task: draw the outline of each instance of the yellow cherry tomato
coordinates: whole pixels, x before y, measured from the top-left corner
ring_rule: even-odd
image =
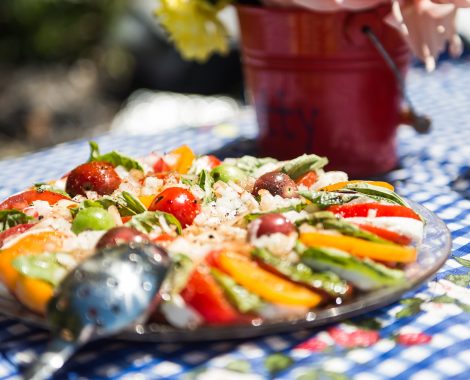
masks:
[[[150,205],[155,197],[155,195],[143,195],[138,197],[139,199],[146,208],[148,209]]]
[[[171,169],[176,171],[181,174],[186,174],[189,170],[192,164],[196,157],[196,156],[189,146],[183,145],[168,153],[172,156],[176,158],[175,163],[171,165]]]

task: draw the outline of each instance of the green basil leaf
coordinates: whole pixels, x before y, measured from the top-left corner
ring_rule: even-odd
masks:
[[[88,161],[102,161],[110,163],[114,166],[122,166],[129,171],[133,169],[139,170],[143,172],[144,170],[142,166],[139,162],[134,159],[119,152],[115,151],[110,152],[102,155],[100,153],[98,143],[91,141],[89,143],[91,151],[90,156]]]
[[[204,169],[200,172],[199,177],[198,185],[205,193],[205,195],[203,199],[203,203],[206,204],[212,201],[216,198],[214,193],[212,187],[215,181],[211,175],[207,170]]]
[[[29,277],[45,281],[54,286],[58,285],[68,272],[68,268],[59,262],[58,255],[67,255],[64,253],[51,253],[47,252],[39,255],[18,256],[13,260],[12,265],[21,273]]]
[[[315,205],[322,209],[335,205],[340,205],[345,204],[351,201],[360,197],[360,195],[353,193],[327,192],[323,191],[317,192],[303,191],[299,191],[299,194],[308,200]]]
[[[279,162],[275,159],[269,157],[259,158],[247,155],[240,158],[234,159],[234,165],[248,174],[252,174],[258,169],[262,166],[268,163],[274,163]]]
[[[125,207],[128,211],[129,213],[131,212],[134,214],[139,214],[147,211],[147,210],[145,206],[139,199],[135,197],[130,193],[124,190],[121,194],[122,198],[125,202]]]
[[[316,171],[324,167],[328,162],[328,158],[318,156],[314,154],[307,155],[305,154],[285,163],[281,170],[283,172],[295,181],[300,178],[307,173],[311,171]]]
[[[178,234],[182,234],[182,227],[178,219],[171,214],[159,211],[146,211],[146,212],[139,214],[133,216],[125,225],[135,228],[140,231],[144,233],[148,233],[160,226],[160,222],[159,218],[164,217],[166,222],[171,225],[175,226]]]
[[[306,208],[309,205],[303,204],[299,204],[292,206],[288,206],[264,212],[252,213],[248,214],[244,217],[247,222],[249,222],[268,214],[275,213],[281,214],[286,212],[293,211],[299,212]]]
[[[34,189],[39,192],[48,191],[60,194],[70,198],[70,197],[71,196],[61,189],[55,186],[44,183],[38,183],[34,184]]]
[[[193,179],[189,177],[182,176],[180,179],[182,184],[189,186],[193,186],[195,183],[194,179]]]
[[[99,161],[100,154],[100,150],[98,145],[97,143],[93,141],[89,141],[90,151],[90,155],[88,161],[89,162],[95,161]]]
[[[18,210],[13,209],[11,210],[0,210],[0,233],[14,226],[27,223],[33,219],[33,218]]]
[[[351,183],[346,186],[345,189],[364,194],[374,199],[384,200],[390,202],[401,205],[406,207],[410,207],[405,200],[400,197],[399,195],[392,191],[383,187],[377,186],[363,182],[359,183]]]
[[[131,193],[124,191],[120,194],[115,196],[105,196],[101,198],[94,200],[86,200],[81,203],[78,209],[72,209],[72,214],[73,214],[84,208],[94,207],[98,207],[102,208],[107,209],[111,206],[116,206],[121,216],[132,216],[146,212],[147,210],[140,200],[132,195]]]

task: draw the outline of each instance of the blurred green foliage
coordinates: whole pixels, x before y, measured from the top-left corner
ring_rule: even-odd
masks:
[[[78,58],[92,54],[93,48],[102,42],[112,26],[118,15],[120,15],[126,4],[126,0],[0,0],[0,62],[16,63],[62,61],[71,62]]]

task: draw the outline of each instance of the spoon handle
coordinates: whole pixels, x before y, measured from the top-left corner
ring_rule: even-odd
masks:
[[[55,338],[47,345],[45,352],[41,354],[37,360],[28,368],[23,375],[23,380],[43,380],[48,379],[65,364],[66,361],[74,354],[78,347],[78,345],[74,342],[69,342]]]

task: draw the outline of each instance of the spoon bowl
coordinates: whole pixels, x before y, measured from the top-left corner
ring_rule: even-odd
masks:
[[[159,301],[159,290],[170,266],[170,260],[165,250],[159,246],[148,243],[132,243],[103,249],[84,261],[66,276],[59,286],[48,305],[46,316],[51,333],[51,340],[46,350],[24,375],[24,379],[42,380],[49,377],[64,365],[65,361],[80,347],[89,341],[114,334],[124,329],[143,322],[154,309]]]

